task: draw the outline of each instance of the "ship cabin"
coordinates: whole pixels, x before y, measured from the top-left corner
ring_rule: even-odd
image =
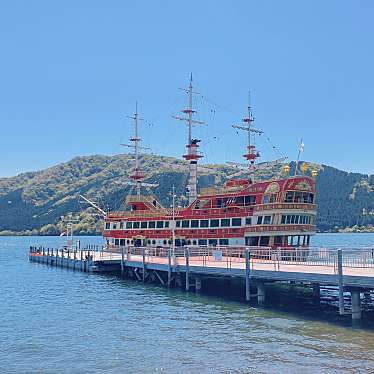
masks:
[[[276,248],[281,247],[305,247],[309,246],[311,235],[315,234],[316,228],[315,180],[307,176],[298,176],[250,184],[246,179],[228,180],[221,189],[213,188],[202,189],[196,200],[187,207],[173,209],[165,209],[153,196],[135,195],[128,196],[126,202],[130,208],[130,211],[112,212],[108,213],[105,219],[103,235],[107,242],[108,246],[119,247],[143,246],[156,247],[168,247],[172,246],[173,228],[174,230],[175,246],[260,246]]]

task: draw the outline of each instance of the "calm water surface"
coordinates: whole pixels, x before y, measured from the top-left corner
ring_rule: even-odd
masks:
[[[355,329],[325,320],[318,320],[275,310],[255,308],[242,303],[216,297],[201,296],[123,280],[118,277],[75,272],[27,262],[27,247],[32,244],[54,246],[64,242],[64,238],[46,237],[2,237],[0,244],[0,373],[249,373],[374,373],[374,331],[369,329]],[[322,234],[315,237],[313,244],[356,245],[374,245],[374,234]],[[101,238],[82,238],[82,243],[100,243]]]

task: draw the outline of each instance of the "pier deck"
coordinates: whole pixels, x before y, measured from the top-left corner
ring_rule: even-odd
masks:
[[[99,251],[90,249],[76,251],[56,250],[32,247],[29,253],[29,261],[44,263],[49,265],[70,268],[90,272],[118,272],[122,274],[129,270],[139,280],[145,281],[151,273],[157,279],[163,284],[170,285],[179,276],[179,284],[182,274],[187,291],[190,287],[190,279],[196,280],[195,288],[200,288],[203,277],[233,277],[245,279],[246,285],[246,299],[250,298],[250,287],[254,285],[258,288],[257,296],[264,293],[263,284],[277,281],[339,286],[340,313],[345,315],[343,292],[351,291],[352,299],[352,316],[357,319],[361,317],[361,309],[360,298],[357,302],[357,293],[374,291],[374,250],[370,249],[343,250],[337,249],[309,249],[305,250],[286,249],[228,248],[222,249],[200,248],[178,248],[173,251],[169,248],[119,248]]]

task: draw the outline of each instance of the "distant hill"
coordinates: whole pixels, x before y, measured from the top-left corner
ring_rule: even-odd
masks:
[[[130,188],[128,184],[133,158],[129,155],[95,156],[78,157],[66,162],[41,171],[25,173],[9,178],[0,178],[0,235],[13,234],[57,234],[62,230],[60,217],[72,213],[80,220],[76,225],[76,231],[82,234],[92,234],[100,232],[100,222],[93,209],[79,199],[77,195],[82,194],[94,200],[106,209],[114,210],[123,207],[123,201]],[[374,223],[374,182],[374,176],[347,172],[323,165],[315,165],[319,170],[317,181],[317,199],[318,209],[317,226],[320,231],[327,231],[358,225],[368,225]],[[187,164],[183,161],[174,158],[150,155],[141,155],[141,163],[144,171],[148,177],[147,182],[156,182],[160,185],[152,191],[165,206],[170,206],[170,192],[174,184],[179,199],[178,204],[186,203]],[[237,169],[226,165],[209,165],[200,169],[199,176],[199,188],[213,184],[220,185]],[[280,172],[280,165],[261,174],[259,178],[268,178]],[[295,165],[291,162],[291,170]]]

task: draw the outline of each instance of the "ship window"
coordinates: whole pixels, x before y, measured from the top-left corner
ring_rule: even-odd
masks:
[[[221,227],[229,227],[230,225],[230,219],[221,219]]]
[[[154,228],[155,228],[155,221],[151,221],[149,222],[148,223],[148,227],[149,229]]]
[[[140,222],[133,222],[133,227],[134,229],[138,229],[140,226]]]
[[[167,245],[167,240],[163,240],[163,244],[164,246]]]
[[[225,246],[229,244],[229,240],[227,239],[219,239],[219,244],[221,245],[225,245]]]
[[[117,223],[113,223],[112,226],[113,230],[116,230],[117,228]]]
[[[208,243],[210,244],[208,245],[216,246],[217,244],[217,239],[209,239]]]
[[[152,245],[155,245],[156,244],[156,240],[154,238],[152,241]]]
[[[141,228],[147,228],[147,221],[142,221],[141,224]]]
[[[119,244],[119,239],[115,239],[115,245],[118,246]]]
[[[294,198],[294,192],[289,191],[288,193],[287,191],[285,198],[285,202],[289,203],[293,202]]]
[[[283,237],[281,236],[275,236],[274,239],[274,244],[277,245],[282,245],[283,243]]]
[[[192,245],[197,245],[197,241],[195,240],[193,240],[192,243]]]
[[[198,239],[198,245],[203,246],[207,245],[207,240],[205,239]]]
[[[271,194],[270,197],[270,203],[275,203],[277,200],[277,194]]]
[[[261,216],[260,215],[257,219],[257,224],[260,225],[262,224],[262,221],[263,217]]]
[[[110,222],[106,222],[105,227],[106,230],[110,229]]]
[[[165,221],[164,223],[164,227],[167,228],[169,227],[169,221]]]
[[[246,245],[251,246],[258,246],[258,243],[259,237],[257,236],[253,237],[247,237],[245,238],[246,244]]]
[[[181,223],[182,222],[178,220],[177,222],[176,220],[176,227],[180,227]]]
[[[188,220],[183,220],[182,223],[182,227],[184,228],[188,228],[190,225],[190,221]]]
[[[263,223],[264,224],[271,224],[271,216],[264,216]]]
[[[295,222],[295,215],[291,215],[291,224],[294,224]]]
[[[248,195],[250,196],[245,196],[244,199],[244,205],[252,205],[256,204],[256,196],[252,195]]]
[[[259,245],[262,246],[268,246],[269,244],[269,236],[262,236],[260,237],[260,241]]]
[[[130,244],[130,240],[128,238],[127,240],[127,244],[129,245]]]
[[[156,228],[163,228],[164,226],[164,221],[156,221]]]
[[[245,222],[246,225],[251,225],[252,223],[252,218],[250,217],[246,217]]]
[[[151,244],[151,240],[147,240],[147,244],[150,245]]]
[[[120,222],[120,227],[118,228],[123,229],[123,227],[124,223],[122,222]]]
[[[126,229],[132,229],[132,222],[126,222]]]
[[[199,226],[199,221],[197,220],[191,220],[191,228],[198,228]]]
[[[232,226],[240,226],[242,225],[242,221],[241,218],[232,218]]]
[[[120,239],[120,246],[124,246],[125,244],[125,239]]]
[[[240,205],[240,206],[244,205],[244,196],[240,196],[236,198],[236,205]]]
[[[301,192],[295,192],[295,196],[294,201],[295,203],[299,203],[301,202],[301,198],[302,194]]]
[[[210,222],[210,227],[219,227],[219,220],[217,219],[211,219]]]
[[[262,203],[264,204],[268,204],[270,201],[270,196],[268,195],[264,195],[263,198]]]
[[[218,208],[222,208],[223,206],[223,202],[222,198],[217,198],[216,203],[216,207]]]
[[[201,220],[200,223],[200,227],[208,227],[209,225],[209,220]]]

